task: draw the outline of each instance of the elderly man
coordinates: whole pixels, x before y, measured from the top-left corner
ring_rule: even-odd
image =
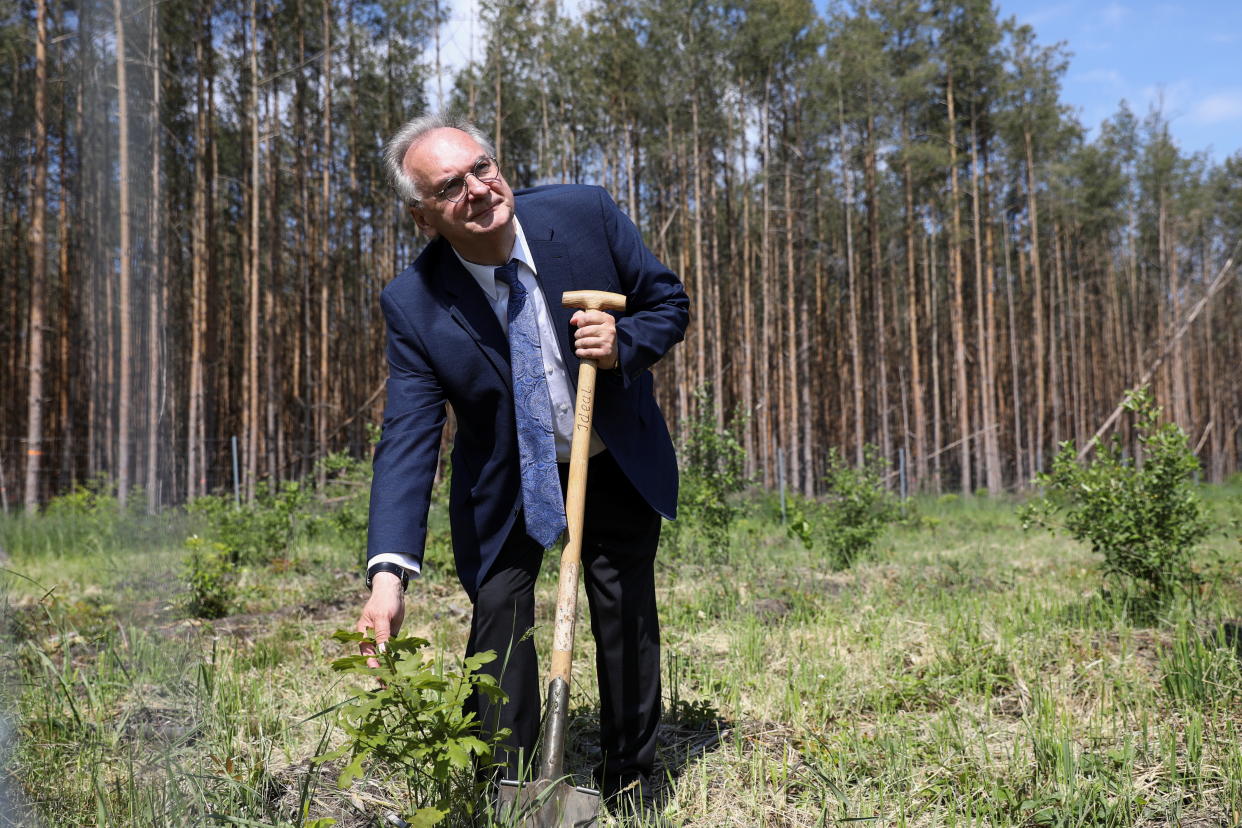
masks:
[[[385,148],[386,169],[417,225],[432,238],[413,264],[388,284],[380,299],[387,323],[389,374],[382,438],[376,450],[370,512],[367,580],[371,593],[357,626],[374,628],[379,642],[397,633],[404,617],[404,586],[420,572],[431,489],[447,402],[456,414],[449,513],[457,576],[474,604],[468,651],[496,650],[502,657],[492,664],[510,700],[500,707],[475,699],[483,726],[513,732],[501,760],[512,777],[520,761],[529,767],[538,737],[540,678],[529,630],[534,622],[534,586],[543,556],[565,528],[563,494],[572,428],[577,361],[589,357],[600,364],[582,556],[599,676],[602,756],[595,777],[605,797],[623,790],[648,798],[660,710],[659,635],[653,569],[662,518],[675,516],[678,471],[668,430],[653,395],[650,366],[684,337],[689,302],[678,278],[645,247],[635,226],[600,187],[548,186],[513,193],[485,136],[472,124],[430,114],[402,127]],[[563,290],[598,289],[627,295],[627,311],[616,316],[600,311],[564,311],[559,304]]]

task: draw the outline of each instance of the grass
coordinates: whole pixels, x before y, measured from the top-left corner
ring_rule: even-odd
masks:
[[[1121,591],[1103,592],[1094,556],[1065,537],[1022,532],[1007,498],[920,498],[913,519],[890,529],[869,556],[844,572],[825,567],[825,554],[788,539],[771,507],[754,505],[733,525],[729,552],[702,550],[693,526],[657,560],[667,710],[661,734],[664,823],[685,826],[962,825],[1235,825],[1242,821],[1242,678],[1238,660],[1242,593],[1242,493],[1237,486],[1206,490],[1217,529],[1198,557],[1210,578],[1201,590],[1153,613],[1140,612]],[[15,543],[13,538],[47,538],[52,530],[6,518],[0,529],[11,558],[4,579],[6,697],[17,736],[12,771],[42,826],[303,825],[330,816],[340,825],[370,825],[400,806],[398,786],[378,771],[346,792],[336,789],[334,770],[312,768],[308,759],[342,738],[322,712],[348,695],[328,665],[340,653],[329,633],[353,625],[364,598],[354,550],[301,542],[275,564],[246,572],[239,586],[243,612],[209,623],[179,613],[181,543],[144,536],[132,547],[118,531],[104,544]],[[470,612],[442,540],[430,550],[426,576],[410,588],[406,629],[451,655],[464,649]],[[579,638],[568,768],[586,779],[595,751],[593,641]],[[556,568],[548,561],[539,584],[542,629],[536,640],[546,655]]]

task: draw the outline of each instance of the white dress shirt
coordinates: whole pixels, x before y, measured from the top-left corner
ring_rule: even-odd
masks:
[[[574,393],[552,323],[545,296],[536,278],[537,269],[520,224],[514,216],[515,242],[509,258],[518,260],[519,278],[534,305],[547,386],[550,398],[557,462],[569,462],[574,422]],[[479,285],[497,317],[503,331],[508,335],[508,301],[510,290],[508,285],[495,279],[496,266],[476,264],[465,259],[454,248],[454,254]],[[384,562],[396,563],[409,571],[412,578],[420,573],[420,566],[412,557],[401,553],[380,553],[369,559],[368,565]],[[592,428],[590,450],[592,457],[606,447]]]

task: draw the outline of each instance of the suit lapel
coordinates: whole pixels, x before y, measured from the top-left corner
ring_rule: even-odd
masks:
[[[448,244],[444,243],[440,255],[440,264],[434,271],[440,275],[439,281],[450,315],[480,346],[508,387],[512,382],[508,341],[491,306],[479,285],[465,269]]]

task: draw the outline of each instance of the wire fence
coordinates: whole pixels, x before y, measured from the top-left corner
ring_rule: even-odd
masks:
[[[189,452],[184,440],[175,445],[164,439],[153,446],[145,439],[130,441],[130,496],[148,500],[158,507],[184,502],[190,494],[240,494],[248,484],[244,436],[202,440],[202,457],[195,460],[196,473],[191,481]],[[58,437],[42,441],[37,449],[36,502],[41,505],[78,487],[94,487],[114,492],[117,484],[117,443]],[[326,454],[315,441],[283,439],[260,449],[256,462],[256,482],[304,479],[314,473],[316,462]],[[25,507],[27,466],[32,450],[25,437],[0,436],[0,510],[11,512]],[[369,444],[333,446],[330,450],[345,451],[358,459],[371,456]],[[155,496],[147,498],[153,487]]]

